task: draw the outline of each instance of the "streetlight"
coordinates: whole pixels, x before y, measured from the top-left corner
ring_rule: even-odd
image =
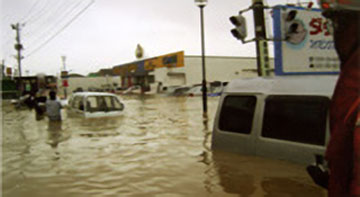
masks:
[[[207,0],[195,0],[195,4],[200,8],[200,12],[201,28],[201,35],[202,53],[202,79],[203,77],[202,84],[202,89],[203,107],[203,113],[204,117],[207,117],[207,94],[206,79],[205,60],[205,51],[204,32],[204,24],[203,9],[207,4]]]

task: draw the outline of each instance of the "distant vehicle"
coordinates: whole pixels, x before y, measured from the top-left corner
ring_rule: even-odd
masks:
[[[217,81],[217,82],[208,83],[207,86],[207,96],[211,96],[209,97],[216,96],[220,96],[223,90],[227,83],[228,82],[221,82]],[[183,93],[185,94],[183,95],[190,96],[201,96],[202,94],[202,84],[198,84],[193,86],[187,91]]]
[[[167,95],[169,95],[173,94],[176,89],[182,87],[177,85],[175,86],[166,86],[162,87],[161,91],[159,92]]]
[[[128,88],[124,91],[123,90],[123,94],[139,93],[141,92],[141,87],[139,85],[136,85],[132,86]]]
[[[124,108],[124,104],[118,99],[117,95],[111,93],[95,92],[77,92],[79,93],[74,93],[71,97],[68,102],[68,107],[67,105],[69,115],[81,116],[86,118],[107,117],[118,116],[123,115]]]
[[[184,93],[188,96],[198,96],[202,95],[202,85],[196,85],[192,87],[187,91]]]
[[[323,155],[329,138],[328,109],[331,97],[337,80],[337,76],[282,76],[284,77],[242,79],[234,80],[229,83],[223,92],[220,99],[214,122],[212,138],[212,149],[217,149],[244,154],[256,155],[296,162],[297,163],[307,164],[315,162],[314,155]]]
[[[180,96],[187,95],[187,92],[192,88],[190,87],[185,86],[183,87],[179,87],[175,89],[174,90],[172,93],[172,95],[176,96]]]

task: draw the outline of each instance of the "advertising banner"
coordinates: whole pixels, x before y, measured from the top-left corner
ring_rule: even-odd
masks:
[[[123,76],[127,75],[131,73],[139,74],[150,71],[154,70],[156,68],[169,67],[167,68],[176,67],[183,67],[184,65],[184,51],[180,51],[178,52],[172,53],[147,59],[134,62],[127,64],[117,66],[113,67],[113,73],[118,75]]]
[[[184,53],[183,51],[179,51],[181,52],[172,53],[164,55],[149,59],[145,60],[145,70],[153,70],[154,68],[169,67],[183,67],[184,65]]]
[[[339,71],[340,62],[336,53],[333,38],[331,34],[332,29],[330,23],[321,15],[321,11],[318,9],[313,9],[309,10],[304,8],[294,7],[287,7],[279,6],[273,10],[274,26],[274,36],[275,42],[274,46],[275,62],[275,75],[289,75],[312,74],[337,74]],[[293,9],[297,12],[290,13]],[[296,17],[289,17],[290,14]],[[290,34],[285,32],[291,32]]]

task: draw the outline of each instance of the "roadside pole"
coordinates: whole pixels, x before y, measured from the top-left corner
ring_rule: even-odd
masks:
[[[22,92],[23,92],[22,81],[21,62],[22,56],[21,57],[21,52],[23,48],[22,43],[21,45],[20,32],[20,24],[18,23],[11,25],[12,29],[16,31],[16,44],[14,46],[17,51],[17,58],[19,74],[18,83],[19,92],[20,92],[19,96],[21,96]]]
[[[205,52],[204,27],[204,17],[203,10],[204,6],[201,6],[200,9],[200,14],[201,20],[200,18],[201,24],[201,38],[202,60],[202,91],[203,109],[203,115],[206,119],[207,117],[207,92],[206,77],[205,58]]]
[[[63,65],[63,72],[61,73],[62,83],[63,81],[62,85],[63,83],[64,94],[65,100],[67,97],[67,92],[68,80],[67,82],[68,78],[68,73],[66,69],[66,56],[61,56],[62,61]]]
[[[264,18],[264,7],[263,0],[253,0],[253,8],[255,36],[256,43],[257,63],[257,68],[258,76],[268,76],[270,75],[270,71],[269,60],[267,39],[266,34],[266,30]]]

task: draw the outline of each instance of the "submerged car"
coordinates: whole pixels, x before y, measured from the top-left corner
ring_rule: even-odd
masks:
[[[323,155],[330,136],[329,131],[328,109],[331,97],[337,80],[337,76],[291,76],[287,77],[244,79],[233,80],[229,83],[221,96],[215,118],[212,136],[212,149],[217,150],[217,149],[231,152],[261,156],[307,164],[314,162],[314,155]]]
[[[123,115],[124,108],[124,104],[120,101],[117,95],[111,93],[95,92],[79,92],[74,94],[73,94],[71,98],[69,99],[67,108],[70,115],[78,115],[86,118],[105,117],[110,117]]]

